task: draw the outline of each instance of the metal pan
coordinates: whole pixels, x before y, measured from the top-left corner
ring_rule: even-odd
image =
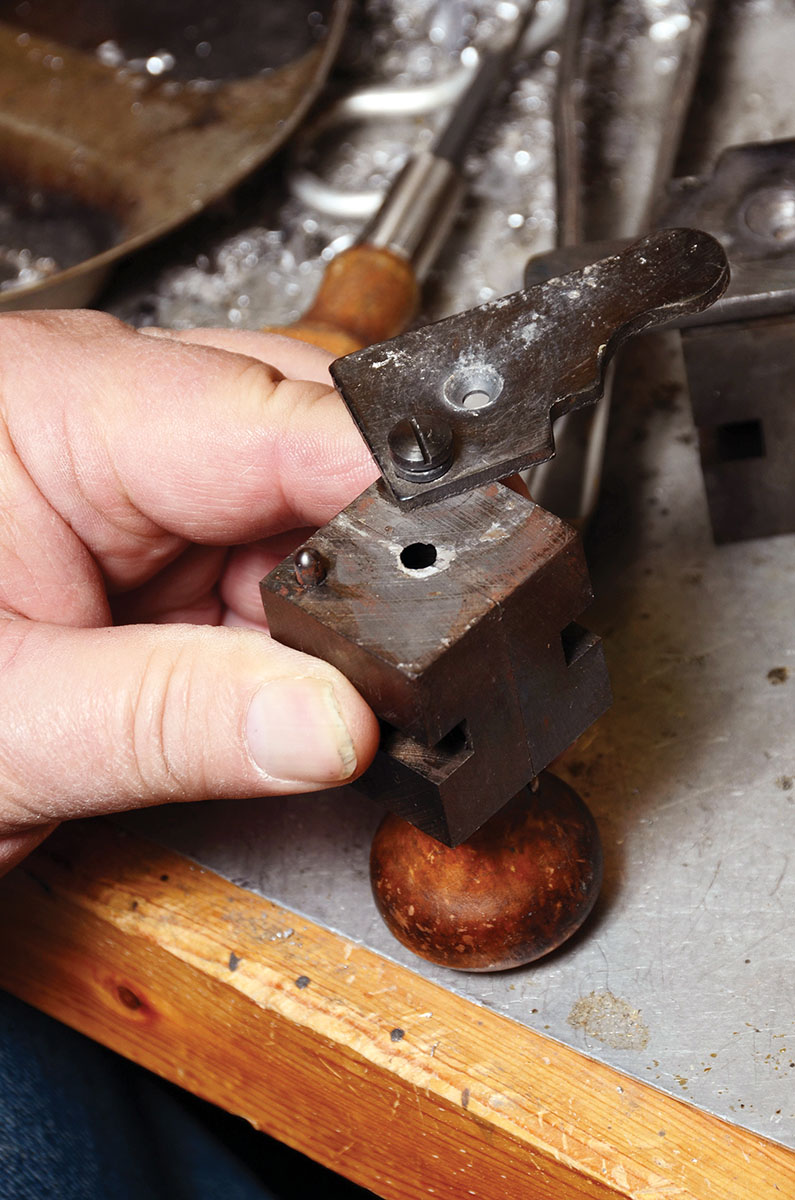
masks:
[[[314,101],[339,47],[351,0],[330,0],[318,21],[322,3],[271,4],[246,0],[220,7],[205,0],[170,0],[159,7],[156,24],[148,14],[132,25],[130,7],[117,0],[86,0],[62,13],[56,3],[0,3],[0,233],[0,309],[83,306],[97,292],[113,262],[174,228],[228,191],[286,141]]]

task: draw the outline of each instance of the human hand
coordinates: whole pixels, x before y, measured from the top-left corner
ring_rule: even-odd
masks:
[[[216,330],[136,332],[102,313],[60,312],[0,315],[0,871],[14,864],[61,820],[173,801],[305,792],[348,781],[367,767],[379,740],[376,718],[355,690],[332,666],[278,645],[265,635],[257,582],[315,527],[327,521],[371,482],[378,472],[327,376],[328,354],[283,337]]]

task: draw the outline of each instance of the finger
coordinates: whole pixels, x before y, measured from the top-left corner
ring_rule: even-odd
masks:
[[[0,420],[0,614],[76,625],[105,624],[109,618],[108,602],[101,573],[85,547],[72,530],[44,499],[18,457],[7,431]]]
[[[240,629],[179,626],[140,626],[79,630],[17,620],[6,624],[0,644],[5,662],[0,677],[0,702],[4,716],[0,740],[0,835],[12,839],[64,819],[173,801],[305,792],[345,782],[366,768],[379,740],[377,720],[356,691],[332,666],[278,645],[265,635]]]
[[[0,315],[0,362],[2,366],[2,408],[17,455],[43,497],[97,558],[112,588],[138,586],[181,548],[180,538],[214,545],[253,540],[277,529],[322,524],[364,489],[378,472],[337,393],[320,383],[286,379],[259,360],[206,346],[141,335],[102,313],[63,312]],[[58,364],[57,387],[53,387],[53,363]]]
[[[253,619],[245,617],[237,613],[234,610],[226,608],[224,611],[221,621],[222,625],[233,628],[239,628],[254,629],[267,634],[269,631],[267,623],[263,616],[261,619]]]
[[[288,379],[303,379],[332,384],[328,369],[335,356],[318,347],[289,336],[252,331],[203,328],[180,331],[156,331],[149,327],[145,332],[150,334],[171,336],[184,343],[211,346],[220,349],[246,355],[272,365]]]
[[[34,850],[55,827],[55,823],[29,831],[27,830],[5,837],[0,834],[0,877]]]
[[[111,605],[114,624],[143,623],[153,621],[189,621],[193,623],[218,623],[221,617],[222,603],[216,587],[222,575],[228,552],[222,547],[207,547],[190,544],[176,560],[160,571],[155,579],[114,598]]]
[[[262,579],[310,536],[313,531],[304,529],[290,531],[231,551],[219,583],[219,594],[225,606],[248,621],[262,621],[263,615],[259,584]]]
[[[163,621],[217,624],[222,620],[228,624],[227,609],[248,625],[266,628],[259,585],[266,575],[310,536],[313,529],[289,531],[227,551],[223,548],[189,545],[177,559],[162,570],[156,578],[136,589],[123,593],[113,600],[112,610],[114,624],[122,624]]]

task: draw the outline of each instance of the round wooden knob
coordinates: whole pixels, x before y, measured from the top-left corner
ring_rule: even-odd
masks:
[[[598,832],[591,813],[575,791],[554,776],[542,772],[536,793],[525,788],[467,841],[454,848],[447,847],[391,813],[385,817],[374,836],[370,864],[371,880],[376,903],[391,933],[413,952],[439,965],[471,971],[503,970],[528,963],[559,947],[584,921],[596,901],[602,878],[602,851]]]

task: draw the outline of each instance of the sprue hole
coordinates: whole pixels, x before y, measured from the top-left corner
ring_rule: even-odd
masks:
[[[490,407],[499,397],[503,389],[503,377],[488,363],[477,363],[458,367],[446,380],[443,389],[445,399],[453,406],[471,412],[476,412]]]
[[[431,544],[417,542],[407,546],[401,551],[400,560],[404,567],[411,570],[421,570],[432,566],[436,563],[437,553],[436,547]]]
[[[484,390],[480,390],[476,389],[466,394],[463,399],[462,406],[468,410],[476,410],[488,406],[492,401],[490,394]]]

